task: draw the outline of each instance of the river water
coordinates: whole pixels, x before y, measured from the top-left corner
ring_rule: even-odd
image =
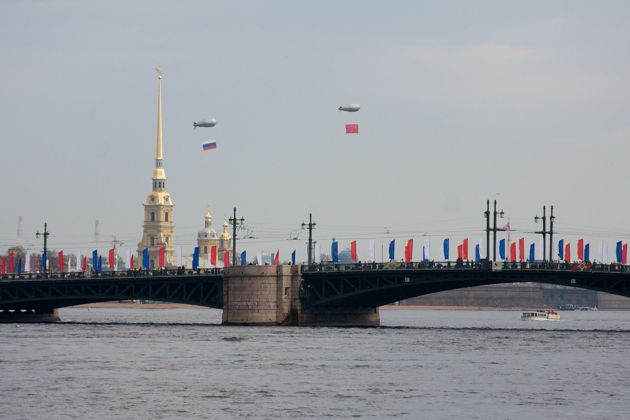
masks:
[[[381,310],[381,328],[220,327],[221,311],[208,309],[103,309],[69,308],[60,310],[63,322],[54,324],[0,324],[0,419],[342,419],[347,418],[388,419],[630,419],[630,312],[562,312],[560,321],[520,321],[520,311],[457,311]]]

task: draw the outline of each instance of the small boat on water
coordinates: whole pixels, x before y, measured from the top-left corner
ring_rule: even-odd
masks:
[[[546,310],[540,310],[525,312],[521,315],[521,320],[559,320],[560,316],[556,311],[550,310],[544,309]]]

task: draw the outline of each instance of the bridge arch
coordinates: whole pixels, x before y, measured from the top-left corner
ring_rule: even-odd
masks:
[[[191,272],[190,275],[149,275],[134,277],[120,276],[73,279],[52,279],[32,281],[0,281],[0,309],[5,311],[14,310],[38,310],[43,311],[82,304],[117,300],[136,299],[150,300],[197,305],[221,309],[223,305],[222,276],[218,274],[211,274]]]
[[[376,307],[415,297],[438,292],[484,285],[501,284],[520,282],[530,282],[552,284],[605,292],[630,298],[630,272],[560,270],[506,269],[493,271],[482,269],[394,269],[392,270],[359,270],[308,272],[303,273],[301,295],[304,307],[313,310],[330,307]]]

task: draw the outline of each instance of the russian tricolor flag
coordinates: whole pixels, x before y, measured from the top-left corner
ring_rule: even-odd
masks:
[[[204,151],[207,150],[216,149],[217,146],[216,141],[210,140],[207,141],[202,144],[202,146]]]

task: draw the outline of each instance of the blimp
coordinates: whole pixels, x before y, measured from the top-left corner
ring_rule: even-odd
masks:
[[[213,127],[215,126],[217,122],[215,118],[209,118],[196,122],[194,122],[193,125],[194,128],[199,127]]]
[[[360,110],[360,105],[358,104],[347,104],[349,105],[345,105],[339,106],[338,110],[342,111],[351,112],[356,112]]]

